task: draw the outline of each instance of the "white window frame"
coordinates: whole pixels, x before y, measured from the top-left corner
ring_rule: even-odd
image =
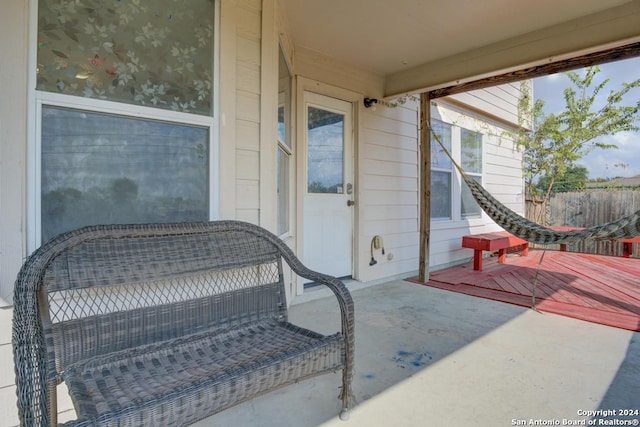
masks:
[[[451,164],[449,168],[443,168],[436,166],[434,166],[432,161],[431,168],[431,172],[437,172],[448,173],[450,178],[450,192],[449,196],[450,200],[450,217],[432,217],[432,221],[439,222],[450,222],[454,220],[455,216],[454,206],[455,204],[455,191],[456,181],[453,164]],[[451,130],[451,145],[450,149],[453,150],[454,144],[453,132],[455,127],[449,123],[437,119],[433,119],[433,121],[437,121],[436,120],[444,125],[450,126]],[[432,140],[431,144],[434,146],[436,145],[440,148],[438,141],[436,141],[434,136],[431,136]],[[433,180],[433,173],[431,178]]]
[[[284,109],[284,117],[285,139],[284,141],[280,138],[279,131],[277,137],[277,157],[281,152],[289,158],[287,164],[288,170],[284,171],[287,181],[287,187],[285,195],[287,198],[287,223],[284,231],[278,233],[280,238],[285,240],[291,236],[292,232],[292,191],[293,187],[292,178],[292,166],[294,161],[293,150],[291,142],[291,120],[290,115],[291,111],[291,91],[290,84],[278,97],[278,111],[282,106]],[[280,224],[279,215],[276,220],[278,228]],[[289,102],[289,107],[287,110],[286,103],[287,99]],[[277,180],[280,178],[278,169]],[[281,203],[278,198],[275,203]]]
[[[41,140],[42,110],[44,106],[60,107],[141,119],[147,119],[209,128],[209,220],[219,219],[220,200],[219,117],[219,108],[220,26],[220,8],[219,1],[214,1],[213,108],[213,116],[199,115],[98,99],[58,94],[36,90],[37,44],[38,20],[38,0],[30,0],[28,76],[28,122],[26,210],[27,225],[26,236],[28,253],[34,252],[41,244]]]
[[[462,189],[463,181],[459,172],[453,168],[452,173],[451,215],[451,218],[432,218],[431,223],[432,229],[447,229],[452,227],[481,225],[486,221],[485,214],[480,208],[480,215],[464,217],[462,215]],[[451,122],[447,117],[442,119],[434,119],[451,126],[451,154],[454,160],[461,165],[461,149],[462,142],[461,137],[462,129],[464,129],[481,134],[482,173],[470,173],[468,175],[479,176],[483,184],[485,182],[486,164],[486,135],[482,132],[473,128],[473,126],[465,126],[465,123],[460,124]],[[447,169],[431,168],[435,171],[448,171]],[[432,141],[432,144],[438,144],[438,141]]]
[[[463,127],[459,127],[459,132],[459,159],[458,161],[468,177],[480,177],[480,185],[484,185],[485,156],[485,135],[480,132]],[[462,165],[462,131],[464,130],[480,135],[480,145],[481,159],[480,172],[473,172],[465,169],[464,165]],[[459,212],[461,220],[466,220],[481,219],[484,211],[476,204],[478,207],[478,214],[468,215],[465,216],[462,211],[462,187],[464,184],[462,178],[458,172],[460,179],[460,212]]]
[[[276,133],[277,145],[276,149],[277,151],[276,156],[279,156],[281,150],[288,158],[288,170],[285,171],[288,182],[288,186],[286,196],[288,200],[287,206],[288,206],[286,230],[278,234],[281,239],[287,241],[294,235],[295,203],[295,193],[296,185],[294,176],[296,157],[295,158],[294,127],[295,107],[293,93],[293,86],[295,83],[295,78],[292,74],[288,63],[281,64],[281,59],[287,57],[285,49],[281,40],[278,46],[278,52],[279,58],[278,65],[286,67],[287,77],[282,77],[278,83],[278,116],[280,107],[284,107],[284,140],[281,140],[279,132]],[[276,208],[276,229],[279,233],[280,218]],[[276,202],[279,206],[279,201],[276,194]],[[280,176],[277,174],[276,179],[279,180]],[[279,76],[282,70],[278,70]]]

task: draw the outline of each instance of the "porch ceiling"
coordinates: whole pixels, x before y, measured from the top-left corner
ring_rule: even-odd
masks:
[[[309,49],[359,69],[377,74],[384,79],[383,97],[439,88],[546,63],[625,44],[640,40],[640,0],[540,0],[533,2],[506,0],[393,0],[328,0],[318,1],[282,0],[294,46]]]

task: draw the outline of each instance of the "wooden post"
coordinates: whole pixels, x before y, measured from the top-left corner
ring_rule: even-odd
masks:
[[[428,281],[429,275],[429,252],[430,230],[430,210],[431,176],[431,163],[430,112],[430,102],[431,98],[429,93],[421,93],[420,98],[419,125],[419,153],[420,167],[419,174],[420,178],[419,193],[420,200],[419,205],[419,268],[418,281],[423,282]]]

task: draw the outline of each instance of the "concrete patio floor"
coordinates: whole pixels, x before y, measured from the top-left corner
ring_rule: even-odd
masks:
[[[585,411],[610,410],[640,410],[640,334],[551,314],[544,314],[512,305],[449,292],[402,281],[393,281],[352,291],[356,312],[356,367],[354,389],[358,403],[347,422],[340,421],[338,395],[339,373],[320,376],[276,391],[230,409],[200,422],[196,426],[296,426],[463,426],[572,425],[563,420],[590,421]],[[339,329],[336,300],[320,291],[312,291],[292,304],[290,319],[295,323],[325,333],[332,333]],[[637,415],[626,416],[610,415],[593,418],[594,425],[618,425],[605,422],[640,419]]]

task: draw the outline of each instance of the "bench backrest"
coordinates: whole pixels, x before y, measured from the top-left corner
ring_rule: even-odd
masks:
[[[78,360],[215,329],[223,330],[247,322],[270,318],[284,320],[287,316],[280,250],[273,242],[274,236],[255,226],[235,221],[161,225],[105,226],[89,227],[58,237],[35,253],[43,261],[27,263],[34,266],[33,283],[21,284],[22,289],[37,290],[39,308],[45,342],[54,343],[46,347],[50,375],[56,375]]]

